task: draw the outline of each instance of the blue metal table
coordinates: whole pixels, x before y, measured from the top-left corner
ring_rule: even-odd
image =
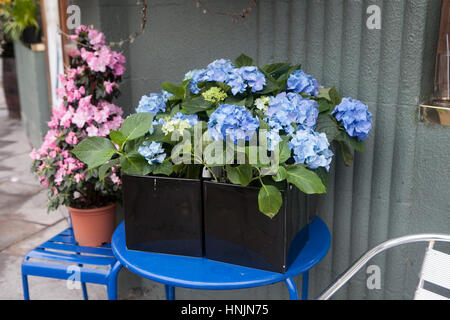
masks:
[[[316,217],[310,225],[308,225],[310,238],[306,245],[289,269],[285,274],[278,273],[256,269],[209,260],[205,258],[200,258],[153,253],[129,250],[126,247],[124,222],[117,228],[112,238],[111,246],[114,254],[120,263],[125,267],[138,275],[165,285],[167,300],[175,300],[175,287],[209,290],[226,290],[250,288],[273,284],[284,281],[289,291],[290,300],[298,300],[298,291],[293,278],[303,274],[302,291],[302,299],[307,299],[308,287],[308,271],[323,259],[329,250],[331,240],[330,233],[326,225],[320,218]]]

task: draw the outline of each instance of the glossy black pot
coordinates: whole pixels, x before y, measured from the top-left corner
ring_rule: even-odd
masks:
[[[200,180],[179,179],[155,177],[124,175],[123,180],[125,221],[126,243],[128,249],[142,251],[199,257],[204,256],[203,246],[202,185]]]
[[[278,214],[272,219],[261,213],[258,206],[258,188],[246,187],[228,184],[223,184],[212,182],[204,182],[205,250],[206,257],[210,259],[250,267],[282,273],[286,272],[306,243],[309,237],[307,231],[300,236],[299,231],[306,227],[311,220],[315,212],[313,208],[308,208],[307,197],[295,188],[290,188],[283,192],[283,205]]]
[[[40,43],[41,42],[42,34],[41,30],[36,28],[35,26],[31,26],[24,29],[22,34],[21,39],[24,43],[29,45],[32,44]]]

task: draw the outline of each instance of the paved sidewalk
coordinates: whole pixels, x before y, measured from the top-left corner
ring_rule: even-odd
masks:
[[[28,140],[21,127],[20,121],[8,119],[2,86],[0,85],[0,236],[0,300],[9,299],[23,299],[21,272],[20,268],[23,257],[27,252],[69,226],[68,225],[66,208],[62,208],[58,211],[48,214],[46,209],[47,197],[47,191],[40,186],[30,171],[31,160],[28,155],[31,150]],[[64,281],[44,278],[29,277],[30,299],[82,299],[82,294],[80,290],[69,290]],[[106,299],[106,287],[88,284],[89,299]]]

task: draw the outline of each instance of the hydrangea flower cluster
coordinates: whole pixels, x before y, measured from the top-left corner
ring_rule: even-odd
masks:
[[[166,108],[166,103],[171,95],[171,94],[163,90],[161,94],[152,93],[148,96],[145,95],[141,97],[138,107],[136,110],[137,113],[151,113],[155,116],[161,112],[165,112]]]
[[[244,93],[249,86],[252,92],[257,92],[262,90],[266,83],[265,75],[259,71],[257,67],[251,66],[247,66],[239,68],[235,68],[231,61],[223,59],[220,59],[213,62],[205,69],[190,71],[185,77],[186,80],[190,79],[189,87],[192,93],[197,94],[201,91],[198,86],[199,82],[215,81],[224,83],[230,86],[233,95],[237,95],[239,93]]]
[[[270,99],[269,106],[265,113],[267,117],[266,120],[271,128],[278,131],[284,130],[288,135],[292,135],[295,132],[294,123],[297,128],[310,129],[314,129],[317,122],[319,111],[319,107],[316,101],[302,98],[299,94],[283,92]]]
[[[165,160],[166,156],[166,154],[163,147],[161,143],[152,141],[153,142],[147,141],[145,141],[142,146],[139,147],[138,152],[147,160],[150,165],[156,164],[160,164]]]
[[[159,121],[160,124],[163,123],[162,130],[166,136],[171,133],[176,133],[181,136],[182,136],[185,129],[188,129],[194,126],[198,123],[198,117],[195,115],[188,115],[181,113],[177,113],[174,117],[165,119],[163,121]]]
[[[198,180],[206,168],[216,182],[238,184],[244,186],[260,186],[258,197],[259,210],[272,218],[279,212],[283,201],[282,191],[290,184],[308,194],[321,194],[326,192],[326,180],[323,175],[329,170],[334,155],[329,144],[336,143],[346,165],[350,165],[352,158],[351,149],[362,150],[359,140],[365,139],[369,133],[372,123],[370,111],[361,102],[347,98],[337,105],[341,99],[335,87],[319,92],[319,85],[315,79],[290,63],[276,63],[257,68],[250,57],[241,54],[234,64],[225,58],[212,62],[206,69],[190,71],[180,85],[166,83],[163,87],[169,91],[142,97],[135,112],[152,114],[130,116],[120,132],[136,128],[135,135],[111,134],[110,139],[118,149],[109,159],[100,161],[102,166],[111,161],[129,162],[121,168],[125,174],[160,175]],[[91,113],[91,105],[96,106],[87,87],[71,87],[71,100],[77,101],[78,110],[73,106],[73,113],[77,115],[71,122],[75,128],[85,130],[85,135],[103,134],[101,130],[86,129],[92,116],[100,121],[109,120],[99,111]],[[226,146],[226,165],[207,156],[210,140],[235,144]],[[100,165],[93,156],[78,146],[74,153],[93,165]],[[94,46],[101,46],[104,37],[94,32],[88,32],[88,37]],[[67,170],[77,170],[77,164],[70,160],[59,164]],[[194,140],[186,144],[187,133],[191,133],[191,128],[201,121],[207,122],[195,127]],[[50,134],[46,144],[51,145],[60,138],[57,131]],[[77,144],[79,137],[67,134],[66,142]],[[100,53],[92,58],[98,68],[102,68]],[[135,157],[137,152],[142,156],[141,161],[130,162],[129,153]],[[220,157],[220,143],[211,145],[216,155]],[[114,83],[105,83],[105,92],[115,89]],[[89,146],[98,139],[90,138],[85,145]],[[65,118],[66,112],[61,112],[61,123],[65,123]],[[179,162],[179,152],[183,150],[183,160]],[[124,135],[131,136],[130,140],[122,141]],[[108,151],[114,151],[110,144]],[[238,149],[233,146],[239,142]],[[338,121],[332,120],[333,114]]]
[[[315,96],[319,95],[319,86],[317,80],[311,76],[307,74],[302,70],[297,70],[291,74],[287,82],[287,90],[292,91],[296,93],[305,93],[311,96]]]
[[[336,106],[336,107],[332,113],[339,122],[341,122],[349,136],[355,137],[360,141],[365,140],[368,136],[372,127],[372,114],[368,110],[368,106],[364,104],[360,101],[349,98],[344,98],[340,104]]]
[[[222,140],[225,141],[229,139],[235,143],[239,140],[244,140],[248,141],[252,138],[259,127],[259,123],[258,119],[252,116],[252,115],[245,107],[233,105],[228,105],[224,104],[219,106],[215,112],[211,114],[208,123],[208,131],[213,140],[218,141]]]
[[[118,130],[123,122],[122,109],[111,102],[120,94],[118,83],[125,70],[124,66],[125,58],[119,53],[112,51],[106,47],[103,34],[92,28],[80,26],[72,38],[78,44],[78,48],[71,53],[71,68],[67,69],[65,74],[59,75],[62,86],[57,93],[61,103],[53,108],[51,120],[48,124],[49,129],[40,148],[31,152],[30,156],[33,161],[33,170],[42,185],[49,188],[49,210],[54,210],[60,205],[65,205],[83,208],[111,203],[119,197],[121,181],[115,171],[100,183],[92,173],[88,173],[86,166],[71,154],[72,149],[86,138],[96,136],[105,137],[109,135],[112,130]],[[95,62],[91,56],[101,57],[102,62]],[[77,194],[83,195],[78,198]]]
[[[322,167],[329,171],[333,156],[333,152],[329,149],[330,145],[325,133],[317,133],[310,129],[298,130],[288,144],[293,152],[296,165],[297,164],[305,164],[311,169],[316,169]]]
[[[223,101],[228,97],[226,93],[220,88],[216,87],[213,87],[203,93],[202,94],[203,98],[207,101],[214,103],[218,103]]]

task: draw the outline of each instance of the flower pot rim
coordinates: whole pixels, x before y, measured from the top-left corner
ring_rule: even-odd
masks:
[[[103,213],[99,213],[99,211],[104,211],[111,208],[116,207],[118,204],[118,202],[116,202],[105,206],[96,208],[88,209],[80,209],[67,206],[68,210],[72,213],[72,212],[76,214],[97,214],[95,213],[101,214],[105,214]]]
[[[123,174],[123,176],[126,176],[140,178],[155,179],[180,181],[184,181],[188,182],[189,181],[196,182],[200,182],[203,180],[199,179],[195,179],[181,178],[168,177],[152,176],[145,176],[130,174]]]

